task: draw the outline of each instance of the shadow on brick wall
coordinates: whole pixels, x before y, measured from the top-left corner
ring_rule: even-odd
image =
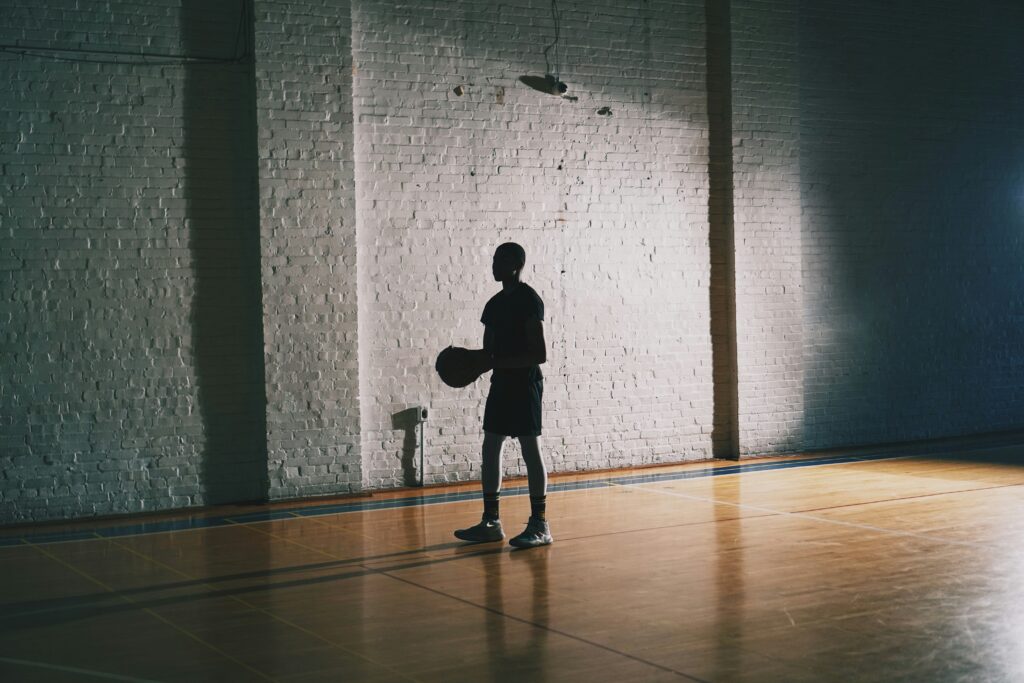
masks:
[[[706,6],[708,122],[709,132],[709,191],[708,200],[710,273],[709,292],[713,366],[712,370],[713,400],[712,448],[715,458],[738,458],[738,379],[736,341],[735,246],[734,233],[732,95],[730,17],[729,3],[708,2]]]
[[[204,504],[265,500],[268,489],[260,274],[254,66],[248,57],[237,62],[193,63],[186,67],[183,88],[183,110],[186,219],[195,281],[191,320],[192,347],[198,402],[204,432],[199,438],[202,462],[200,487]],[[185,54],[224,58],[251,54],[252,18],[248,0],[213,4],[198,0],[185,0],[181,7],[182,49]]]

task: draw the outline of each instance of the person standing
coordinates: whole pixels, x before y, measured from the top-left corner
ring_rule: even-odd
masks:
[[[543,378],[540,365],[546,362],[546,347],[543,328],[544,303],[534,289],[520,280],[526,260],[525,250],[518,244],[507,241],[496,249],[492,264],[493,277],[502,283],[502,290],[486,303],[481,319],[485,327],[483,348],[473,354],[483,372],[493,371],[483,419],[482,480],[484,511],[480,524],[455,531],[454,535],[461,540],[478,543],[502,540],[505,536],[500,522],[499,505],[502,472],[501,453],[506,437],[518,438],[527,469],[531,512],[525,531],[509,540],[511,546],[526,548],[550,544],[553,540],[546,517],[547,472],[541,455],[542,410]]]

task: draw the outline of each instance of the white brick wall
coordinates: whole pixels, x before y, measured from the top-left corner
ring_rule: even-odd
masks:
[[[393,416],[421,402],[432,406],[434,416],[427,428],[427,481],[478,478],[481,419],[487,379],[462,392],[443,387],[432,370],[434,355],[448,343],[479,347],[483,330],[479,317],[486,299],[501,287],[489,275],[493,247],[506,240],[521,242],[529,255],[525,278],[545,300],[550,361],[545,365],[545,449],[554,471],[709,457],[710,344],[707,317],[706,103],[703,88],[703,9],[699,3],[679,2],[624,7],[619,3],[561,2],[562,74],[577,102],[536,93],[517,81],[519,75],[544,73],[543,47],[552,40],[549,2],[503,4],[500,12],[473,2],[420,3],[360,2],[355,4],[355,100],[361,276],[364,484],[374,488],[402,482],[406,432],[395,428]],[[515,446],[509,446],[508,472],[521,472]],[[610,107],[611,117],[597,114],[600,107]]]
[[[1024,4],[999,2],[871,3],[828,2],[804,3],[801,19],[801,155],[805,313],[805,444],[810,448],[872,443],[1020,428],[1024,407],[1022,380],[1024,263],[1022,176],[1024,153],[1024,97],[1020,87]]]
[[[553,38],[549,3],[256,0],[255,65],[85,64],[6,55],[0,60],[0,171],[0,522],[180,507],[263,496],[278,499],[396,486],[414,480],[414,440],[403,410],[429,404],[427,481],[477,478],[485,381],[461,392],[442,386],[432,371],[434,355],[446,344],[480,345],[482,305],[495,290],[488,264],[498,242],[518,240],[529,252],[526,280],[545,298],[550,352],[545,371],[545,446],[552,470],[565,471],[702,458],[712,454],[712,363],[710,297],[709,170],[705,3],[561,0],[560,72],[576,102],[542,95],[519,84],[518,75],[544,73],[543,47]],[[729,37],[732,219],[736,324],[738,456],[1019,427],[1024,402],[1021,162],[1024,97],[1018,95],[1021,6],[942,1],[924,13],[919,3],[733,0]],[[0,42],[227,55],[235,48],[239,3],[99,2],[10,2],[0,22]],[[513,445],[506,461],[508,474],[523,474]]]
[[[360,486],[361,461],[359,433],[358,320],[351,93],[351,13],[347,3],[313,0],[256,3],[256,79],[259,132],[260,214],[267,407],[267,441],[271,499],[354,491]]]
[[[0,61],[4,93],[0,99],[2,186],[0,195],[0,520],[35,519],[156,509],[259,496],[262,456],[262,408],[244,397],[258,394],[262,381],[244,362],[254,357],[253,316],[223,306],[245,300],[239,262],[246,215],[230,209],[252,203],[251,172],[224,161],[238,140],[234,120],[243,68],[230,65],[211,66],[86,64],[7,54]],[[0,42],[183,54],[231,53],[238,14],[229,4],[204,11],[201,31],[183,31],[179,2],[4,3]],[[210,320],[210,308],[219,308],[220,323]],[[226,105],[210,106],[212,96],[223,98]]]
[[[800,451],[803,437],[803,365],[801,207],[800,193],[797,0],[736,0],[731,7],[732,39],[733,189],[735,244],[739,452],[740,456]]]

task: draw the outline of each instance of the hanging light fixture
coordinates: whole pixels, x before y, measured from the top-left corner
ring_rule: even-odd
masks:
[[[567,85],[552,74],[546,74],[543,77],[531,75],[523,75],[519,77],[519,81],[532,88],[542,93],[554,95],[562,95],[568,90]]]
[[[553,69],[548,55],[549,51],[556,47],[560,38],[560,19],[557,7],[557,0],[552,0],[551,4],[555,35],[552,43],[545,47],[544,56],[546,69],[544,77],[533,75],[521,75],[518,80],[529,87],[543,93],[562,97],[569,87],[559,79],[558,73],[559,67],[557,49],[555,55],[555,68]]]

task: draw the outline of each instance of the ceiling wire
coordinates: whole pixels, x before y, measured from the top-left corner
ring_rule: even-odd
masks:
[[[556,47],[560,38],[560,13],[557,7],[557,0],[552,0],[551,7],[554,26],[554,41],[544,49],[544,54],[546,69],[546,73],[554,76],[557,80],[559,76],[560,66],[560,60],[558,50],[555,50],[555,67],[552,71],[551,63],[548,54],[551,49]]]

